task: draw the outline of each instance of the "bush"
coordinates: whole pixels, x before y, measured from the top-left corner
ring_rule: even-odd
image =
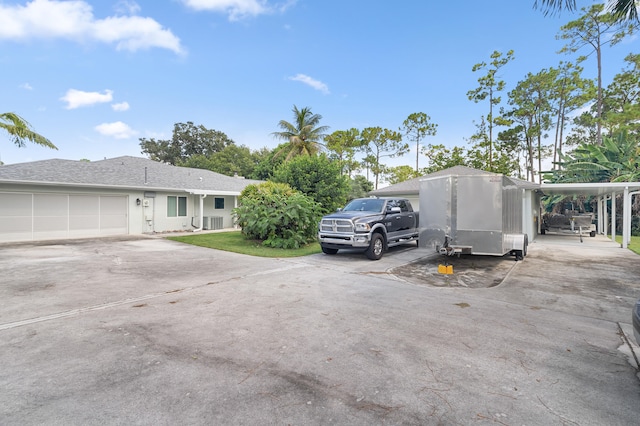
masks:
[[[285,183],[298,190],[310,197],[320,205],[324,213],[332,212],[346,203],[349,184],[346,177],[340,175],[340,164],[329,159],[323,154],[315,156],[298,156],[280,165],[273,174],[273,181]]]
[[[263,245],[268,247],[290,249],[298,248],[316,239],[317,226],[321,216],[320,205],[307,196],[285,184],[270,182],[247,186],[242,192],[239,198],[239,206],[233,210],[238,224],[242,227],[242,232],[247,238],[261,240]]]

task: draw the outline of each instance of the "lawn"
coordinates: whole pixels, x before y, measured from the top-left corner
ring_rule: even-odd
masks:
[[[321,252],[321,248],[317,242],[309,244],[298,249],[283,249],[271,248],[262,246],[260,241],[252,240],[246,240],[239,230],[230,232],[208,233],[185,236],[167,237],[168,239],[198,246],[227,251],[255,256],[262,257],[295,257],[304,256]]]
[[[640,255],[640,236],[631,236],[631,237],[630,241],[628,245],[628,249],[629,249],[635,253]],[[622,242],[622,237],[620,236],[616,236],[616,242],[617,242],[621,244]]]

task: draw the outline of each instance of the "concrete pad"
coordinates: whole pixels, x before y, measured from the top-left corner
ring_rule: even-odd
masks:
[[[399,266],[433,255],[421,249],[400,246],[375,263],[358,254],[316,255],[291,259],[264,259],[190,246],[162,239],[96,240],[49,245],[0,246],[0,339],[2,346],[0,353],[0,420],[7,425],[52,424],[452,424],[635,424],[640,415],[640,383],[621,329],[628,329],[633,303],[640,295],[640,263],[637,255],[602,241],[578,244],[541,238],[499,285],[491,288],[443,288],[412,282],[391,272]]]

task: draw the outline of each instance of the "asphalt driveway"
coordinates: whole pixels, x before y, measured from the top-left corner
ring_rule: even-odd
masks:
[[[497,258],[495,271],[478,278],[493,281],[483,288],[434,285],[427,279],[415,280],[396,272],[401,264],[413,267],[433,255],[422,249],[399,247],[376,263],[359,254],[318,255],[292,259],[264,259],[206,249],[155,238],[84,241],[0,246],[0,423],[4,425],[55,424],[141,424],[145,425],[204,424],[532,424],[629,425],[640,420],[640,382],[636,363],[624,332],[630,331],[632,305],[640,296],[640,258],[603,238],[578,240],[547,235],[532,244],[525,262]]]

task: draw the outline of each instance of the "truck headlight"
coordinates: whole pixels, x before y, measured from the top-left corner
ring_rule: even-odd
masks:
[[[358,232],[368,232],[370,229],[370,225],[367,223],[355,223],[355,231]]]

